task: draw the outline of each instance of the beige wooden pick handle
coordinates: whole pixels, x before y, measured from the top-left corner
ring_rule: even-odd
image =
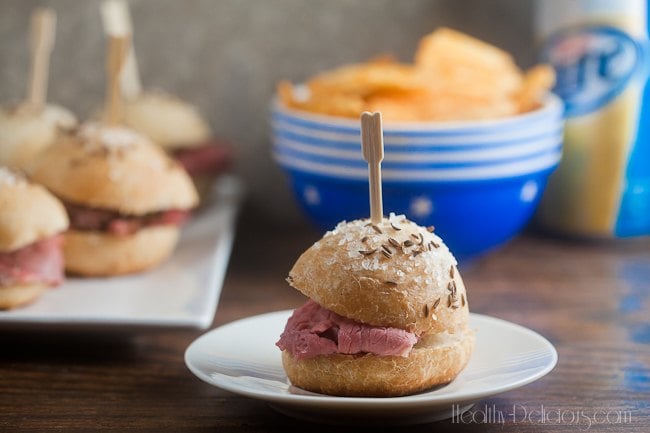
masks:
[[[132,38],[133,30],[133,26],[128,4],[125,0],[104,0],[101,4],[101,14],[104,31],[107,37],[116,36],[126,36]],[[121,76],[121,88],[123,96],[127,99],[132,99],[138,96],[141,92],[141,84],[133,44],[130,44]]]
[[[38,8],[33,12],[31,17],[30,40],[31,64],[30,79],[28,86],[27,99],[27,103],[32,109],[39,110],[44,107],[46,100],[50,56],[54,42],[56,27],[56,13],[51,8]]]
[[[120,80],[121,80],[121,72],[124,65],[130,42],[128,36],[110,36],[109,41],[106,66],[107,76],[107,85],[104,115],[104,121],[108,124],[114,125],[120,123],[122,116],[122,100]]]
[[[368,162],[369,168],[370,202],[371,216],[372,224],[378,224],[382,222],[383,216],[382,191],[381,170],[381,162],[384,157],[383,132],[382,128],[381,113],[379,112],[372,113],[364,112],[361,116],[361,130],[363,158]]]

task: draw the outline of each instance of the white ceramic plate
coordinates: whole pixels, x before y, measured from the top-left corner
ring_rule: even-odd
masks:
[[[40,333],[44,332],[70,330],[76,332],[137,332],[159,329],[206,329],[212,322],[217,305],[234,237],[234,223],[241,192],[240,182],[234,177],[222,176],[215,185],[214,193],[205,208],[200,210],[183,229],[178,247],[171,258],[161,266],[151,271],[139,274],[112,278],[68,278],[64,284],[49,291],[30,306],[9,311],[0,311],[0,330],[36,330]]]
[[[188,347],[185,354],[186,365],[197,377],[210,384],[235,393],[266,401],[276,410],[290,416],[319,422],[349,424],[412,424],[436,421],[460,415],[480,399],[525,385],[540,378],[552,370],[557,361],[557,352],[550,342],[535,332],[521,326],[499,319],[477,314],[470,314],[471,327],[476,331],[476,347],[469,364],[450,385],[414,395],[394,398],[362,398],[326,396],[305,391],[290,385],[282,367],[280,350],[274,345],[282,331],[291,311],[282,311],[246,318],[217,328],[201,336]]]

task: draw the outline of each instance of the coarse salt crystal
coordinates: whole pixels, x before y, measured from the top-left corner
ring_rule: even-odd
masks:
[[[137,143],[148,140],[141,135],[127,128],[116,126],[107,126],[96,122],[92,122],[83,125],[78,133],[85,141],[85,145],[88,150],[95,150],[98,148],[104,148],[110,151],[122,149],[126,149],[132,147]]]

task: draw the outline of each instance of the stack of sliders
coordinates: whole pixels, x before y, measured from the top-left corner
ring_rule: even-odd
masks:
[[[71,112],[57,105],[46,104],[47,86],[49,59],[54,40],[56,17],[54,10],[44,8],[39,8],[32,14],[31,31],[31,78],[28,84],[27,98],[19,104],[0,108],[0,164],[22,170],[27,169],[29,165],[37,155],[52,144],[61,134],[74,129],[77,125],[77,120]]]
[[[119,87],[119,76],[128,44],[128,38],[110,38],[108,62],[109,77],[104,120],[100,122],[90,122],[83,125],[73,134],[65,135],[41,154],[31,169],[31,178],[42,184],[63,201],[70,217],[70,230],[66,231],[64,250],[67,271],[88,276],[116,275],[141,271],[157,265],[171,254],[177,242],[180,225],[187,219],[191,210],[198,202],[198,196],[190,178],[180,165],[146,137],[120,124],[121,102]]]
[[[451,382],[467,364],[474,347],[474,334],[468,324],[469,314],[467,296],[455,259],[441,239],[433,233],[433,228],[426,229],[400,216],[383,217],[381,209],[381,184],[379,164],[383,156],[380,116],[362,115],[364,157],[371,165],[371,218],[341,223],[302,254],[290,272],[287,282],[311,299],[290,316],[277,345],[282,351],[282,361],[288,377],[293,385],[313,392],[343,396],[385,397],[406,395]],[[365,132],[372,128],[376,129],[373,134]]]
[[[0,167],[0,309],[13,308],[33,301],[50,287],[60,284],[64,279],[63,266],[62,240],[61,233],[68,228],[68,219],[64,208],[61,203],[44,188],[29,182],[23,177],[5,167]]]
[[[202,117],[196,107],[176,97],[161,91],[142,91],[132,45],[127,56],[124,74],[121,81],[121,87],[125,102],[122,120],[125,125],[147,136],[181,164],[191,177],[201,197],[205,198],[211,189],[214,180],[230,166],[232,157],[230,148],[220,141],[214,138],[207,121]],[[110,36],[131,36],[132,27],[128,5],[124,0],[107,0],[102,5],[102,15],[105,32]]]

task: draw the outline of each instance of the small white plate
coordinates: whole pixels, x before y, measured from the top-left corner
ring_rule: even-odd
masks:
[[[204,209],[199,210],[183,229],[179,243],[172,257],[158,268],[139,274],[108,278],[69,278],[60,286],[49,291],[29,306],[8,311],[0,311],[0,330],[35,330],[40,333],[56,331],[126,333],[162,329],[207,329],[212,322],[217,305],[234,237],[234,223],[241,194],[241,183],[232,176],[222,176],[215,185],[214,194]]]
[[[289,416],[320,422],[340,424],[414,424],[436,421],[460,415],[480,399],[519,387],[539,379],[552,370],[557,361],[557,352],[548,340],[531,330],[497,318],[476,314],[470,316],[471,327],[476,331],[476,347],[469,364],[451,384],[430,391],[404,397],[379,398],[336,397],[308,392],[290,385],[281,363],[281,352],[274,344],[279,337],[292,311],[280,311],[239,320],[215,329],[198,338],[186,349],[185,362],[189,369],[203,381],[231,392],[266,401],[276,410]]]

